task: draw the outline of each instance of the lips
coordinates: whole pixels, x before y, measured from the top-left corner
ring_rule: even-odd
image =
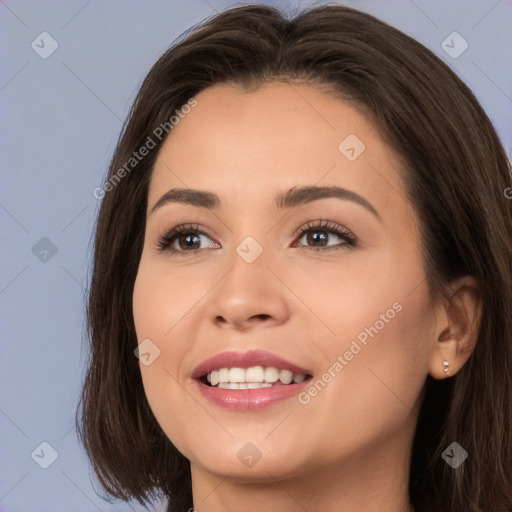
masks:
[[[247,410],[260,409],[298,394],[301,390],[312,377],[312,372],[271,353],[257,350],[252,350],[245,352],[239,352],[231,351],[218,354],[204,361],[195,368],[191,375],[203,396],[216,405],[222,407],[238,410]],[[267,375],[274,375],[270,379]]]
[[[254,350],[244,352],[237,352],[231,351],[218,354],[206,360],[196,367],[191,376],[195,379],[199,379],[204,377],[210,372],[224,368],[241,368],[245,369],[256,366],[269,367],[275,367],[281,370],[288,370],[295,374],[302,374],[311,375],[311,371],[298,366],[284,359],[269,352]]]

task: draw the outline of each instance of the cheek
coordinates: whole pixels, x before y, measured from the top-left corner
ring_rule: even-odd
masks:
[[[316,302],[307,302],[331,329],[331,333],[313,337],[314,351],[322,356],[323,366],[320,370],[318,385],[310,386],[311,396],[304,396],[304,407],[313,429],[323,430],[325,436],[323,445],[333,448],[333,454],[363,446],[372,440],[381,439],[400,429],[413,416],[428,373],[428,361],[433,338],[433,314],[420,265],[398,265],[397,261],[416,261],[390,255],[379,259],[380,265],[353,265],[350,272],[339,271],[339,276],[329,280],[318,271],[315,276],[316,291],[323,285],[322,292],[307,295],[316,298]]]
[[[393,297],[369,299],[365,305],[352,306],[347,314],[354,314],[357,321],[346,320],[343,325],[348,335],[340,337],[338,346],[330,345],[330,356],[331,364],[338,360],[338,365],[333,368],[335,376],[308,406],[315,409],[319,425],[331,425],[325,437],[330,440],[327,444],[340,450],[347,449],[346,441],[339,436],[340,431],[349,432],[351,446],[361,446],[371,441],[381,440],[402,428],[405,422],[415,418],[415,413],[428,371],[428,361],[431,339],[431,311],[425,295],[422,293],[393,302]],[[342,356],[342,364],[337,357]],[[342,329],[341,321],[338,325]]]
[[[201,295],[201,286],[193,280],[189,280],[190,286],[175,277],[170,275],[157,263],[147,263],[142,259],[134,287],[133,300],[133,309],[134,321],[138,342],[148,339],[157,347],[158,356],[150,366],[140,365],[144,375],[144,370],[151,368],[151,378],[156,379],[157,372],[153,369],[158,368],[169,378],[168,372],[177,377],[180,370],[180,365],[194,339],[194,327],[189,320],[193,317],[190,313]]]
[[[185,267],[176,269],[164,259],[160,260],[151,260],[142,258],[134,287],[133,298],[133,311],[135,327],[139,341],[146,337],[158,339],[166,347],[170,346],[170,339],[193,340],[193,333],[188,331],[190,327],[190,319],[194,314],[195,308],[199,305],[206,292],[211,286],[208,281],[202,278],[197,278],[197,272],[189,270]],[[178,345],[172,344],[173,348],[180,349]]]
[[[150,340],[156,357],[148,364],[139,363],[145,394],[156,420],[178,449],[187,452],[186,433],[190,433],[191,429],[190,417],[183,413],[184,405],[190,396],[185,388],[188,369],[182,362],[189,360],[189,353],[193,348],[193,341],[198,338],[197,330],[199,326],[194,313],[200,306],[200,299],[204,296],[206,283],[186,276],[187,272],[174,272],[170,274],[168,267],[142,259],[134,286],[133,299],[133,314],[138,343]]]

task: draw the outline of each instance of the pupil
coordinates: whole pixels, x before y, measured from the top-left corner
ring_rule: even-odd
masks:
[[[198,236],[191,234],[186,234],[181,237],[180,241],[184,239],[185,241],[185,247],[191,248],[197,248],[192,246],[195,244],[199,244],[200,246],[200,240]],[[190,245],[189,241],[190,242],[192,243]]]
[[[316,244],[318,245],[322,245],[322,246],[327,244],[327,232],[325,231],[318,231],[314,232],[310,232],[308,236],[308,243],[312,242],[316,242],[320,241],[324,243],[321,244]],[[320,234],[320,237],[315,235]]]
[[[323,242],[320,244],[316,244],[324,246],[327,244],[327,240],[328,236],[326,231],[315,231],[309,233],[307,237],[309,243]],[[191,234],[185,234],[180,238],[180,242],[185,239],[184,247],[194,248],[198,243],[200,246],[200,241],[198,236]]]

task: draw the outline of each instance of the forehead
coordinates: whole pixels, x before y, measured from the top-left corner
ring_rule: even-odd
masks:
[[[148,205],[153,204],[168,188],[183,187],[198,188],[218,193],[222,201],[233,204],[243,196],[244,206],[253,201],[262,201],[267,197],[270,208],[275,191],[288,189],[298,185],[342,186],[363,194],[384,208],[391,200],[406,199],[399,182],[397,157],[380,137],[374,125],[351,105],[321,90],[308,86],[276,82],[264,85],[254,92],[249,92],[224,84],[208,88],[196,96],[197,105],[175,125],[160,150],[151,179]]]

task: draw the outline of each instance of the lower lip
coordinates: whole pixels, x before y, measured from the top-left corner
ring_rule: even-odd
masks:
[[[218,388],[209,386],[198,380],[196,382],[202,395],[217,406],[233,410],[258,410],[272,405],[290,398],[298,394],[305,386],[309,384],[310,379],[307,379],[300,383],[274,386],[256,389],[234,390]]]

